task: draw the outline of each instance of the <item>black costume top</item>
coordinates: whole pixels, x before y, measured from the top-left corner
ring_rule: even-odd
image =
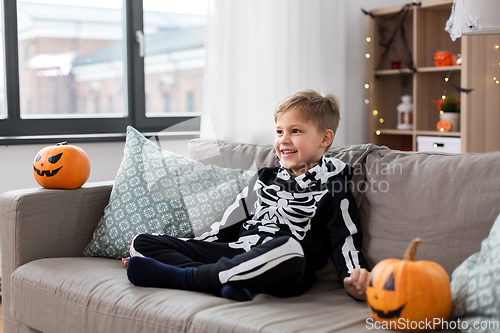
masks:
[[[333,262],[341,282],[355,268],[368,268],[360,249],[362,237],[359,227],[359,215],[354,198],[348,187],[353,169],[340,160],[323,157],[320,163],[299,176],[292,178],[287,170],[282,167],[261,168],[221,217],[219,222],[212,224],[209,231],[194,239],[209,241],[229,242],[230,247],[248,250],[273,238],[284,236],[294,237],[302,245],[308,268],[316,271],[324,266],[329,254]]]

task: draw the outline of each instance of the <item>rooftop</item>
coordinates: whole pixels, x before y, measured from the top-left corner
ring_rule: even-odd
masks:
[[[122,24],[123,9],[119,8],[105,8],[26,2],[18,2],[18,9],[19,25],[23,26],[24,30],[32,30],[31,36],[39,36],[43,35],[42,28],[38,28],[37,24],[51,23],[51,38],[57,38],[60,30],[60,38],[67,36],[67,29],[85,29],[84,24],[105,25],[105,29],[118,29],[119,36]],[[145,52],[148,56],[198,48],[202,48],[204,44],[204,32],[206,16],[202,15],[159,12],[144,11]],[[123,58],[123,40],[119,39],[114,43],[97,51],[80,57],[74,60],[72,66],[78,66],[107,62],[111,62]],[[85,39],[94,39],[91,37],[81,37]],[[112,41],[122,37],[116,36]],[[97,31],[102,31],[102,27],[97,29]],[[68,23],[75,24],[74,27]]]
[[[168,53],[198,48],[202,48],[204,45],[204,27],[198,27],[175,30],[163,30],[151,36],[146,35],[145,40],[145,52],[146,56]],[[87,55],[78,58],[73,62],[73,66],[78,66],[106,62],[110,62],[115,60],[122,59],[123,51],[123,42],[120,41]]]
[[[118,8],[102,8],[82,6],[52,4],[24,2],[17,3],[18,15],[20,23],[32,21],[67,22],[88,23],[117,24],[122,24],[122,9]],[[147,25],[162,29],[181,28],[196,26],[203,26],[205,23],[205,15],[200,15],[173,13],[156,12],[148,11],[144,13],[144,21]]]

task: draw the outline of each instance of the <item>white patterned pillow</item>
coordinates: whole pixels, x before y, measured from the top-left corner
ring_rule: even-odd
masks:
[[[486,329],[480,331],[495,332],[499,332],[500,316],[500,216],[498,216],[491,229],[488,237],[482,241],[481,250],[467,258],[452,274],[451,285],[454,309],[453,310],[453,316],[468,324],[461,325],[462,332],[478,332],[474,325],[484,325]],[[485,325],[491,322],[497,325],[489,329]]]
[[[236,196],[246,185],[255,172],[238,169],[228,169],[210,165],[206,166],[199,162],[159,148],[132,127],[128,127],[124,155],[111,193],[110,200],[96,229],[92,240],[84,251],[84,256],[96,256],[119,259],[128,256],[127,247],[137,233],[160,233],[178,237],[192,236],[214,222],[234,200]]]

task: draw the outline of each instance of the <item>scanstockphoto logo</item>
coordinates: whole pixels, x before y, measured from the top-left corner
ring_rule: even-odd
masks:
[[[417,330],[424,331],[447,330],[460,330],[465,331],[467,330],[475,332],[498,332],[500,329],[500,321],[496,320],[466,321],[459,319],[448,321],[441,318],[432,318],[419,321],[414,321],[404,318],[400,318],[396,321],[388,321],[380,322],[372,318],[366,318],[366,329],[388,329],[406,331],[413,331]]]

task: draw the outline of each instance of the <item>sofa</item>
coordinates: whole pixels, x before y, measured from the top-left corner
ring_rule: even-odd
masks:
[[[113,183],[89,183],[76,190],[28,189],[7,192],[0,196],[3,332],[122,333],[188,332],[193,333],[239,332],[367,332],[375,329],[367,303],[356,301],[347,295],[336,275],[331,262],[315,274],[317,279],[310,291],[298,297],[280,298],[259,294],[247,302],[237,302],[202,293],[177,290],[134,287],[127,279],[126,270],[120,260],[100,257],[86,257],[82,255],[89,243],[110,199]],[[438,262],[450,275],[468,257],[480,250],[482,240],[486,238],[500,210],[500,152],[477,154],[460,154],[405,152],[369,144],[330,148],[326,155],[338,158],[352,166],[354,171],[350,185],[360,212],[363,236],[363,251],[371,267],[385,258],[401,258],[411,240],[419,236],[425,241],[418,249],[417,258]],[[194,139],[189,144],[189,157],[206,165],[255,170],[263,166],[277,164],[272,146]]]

